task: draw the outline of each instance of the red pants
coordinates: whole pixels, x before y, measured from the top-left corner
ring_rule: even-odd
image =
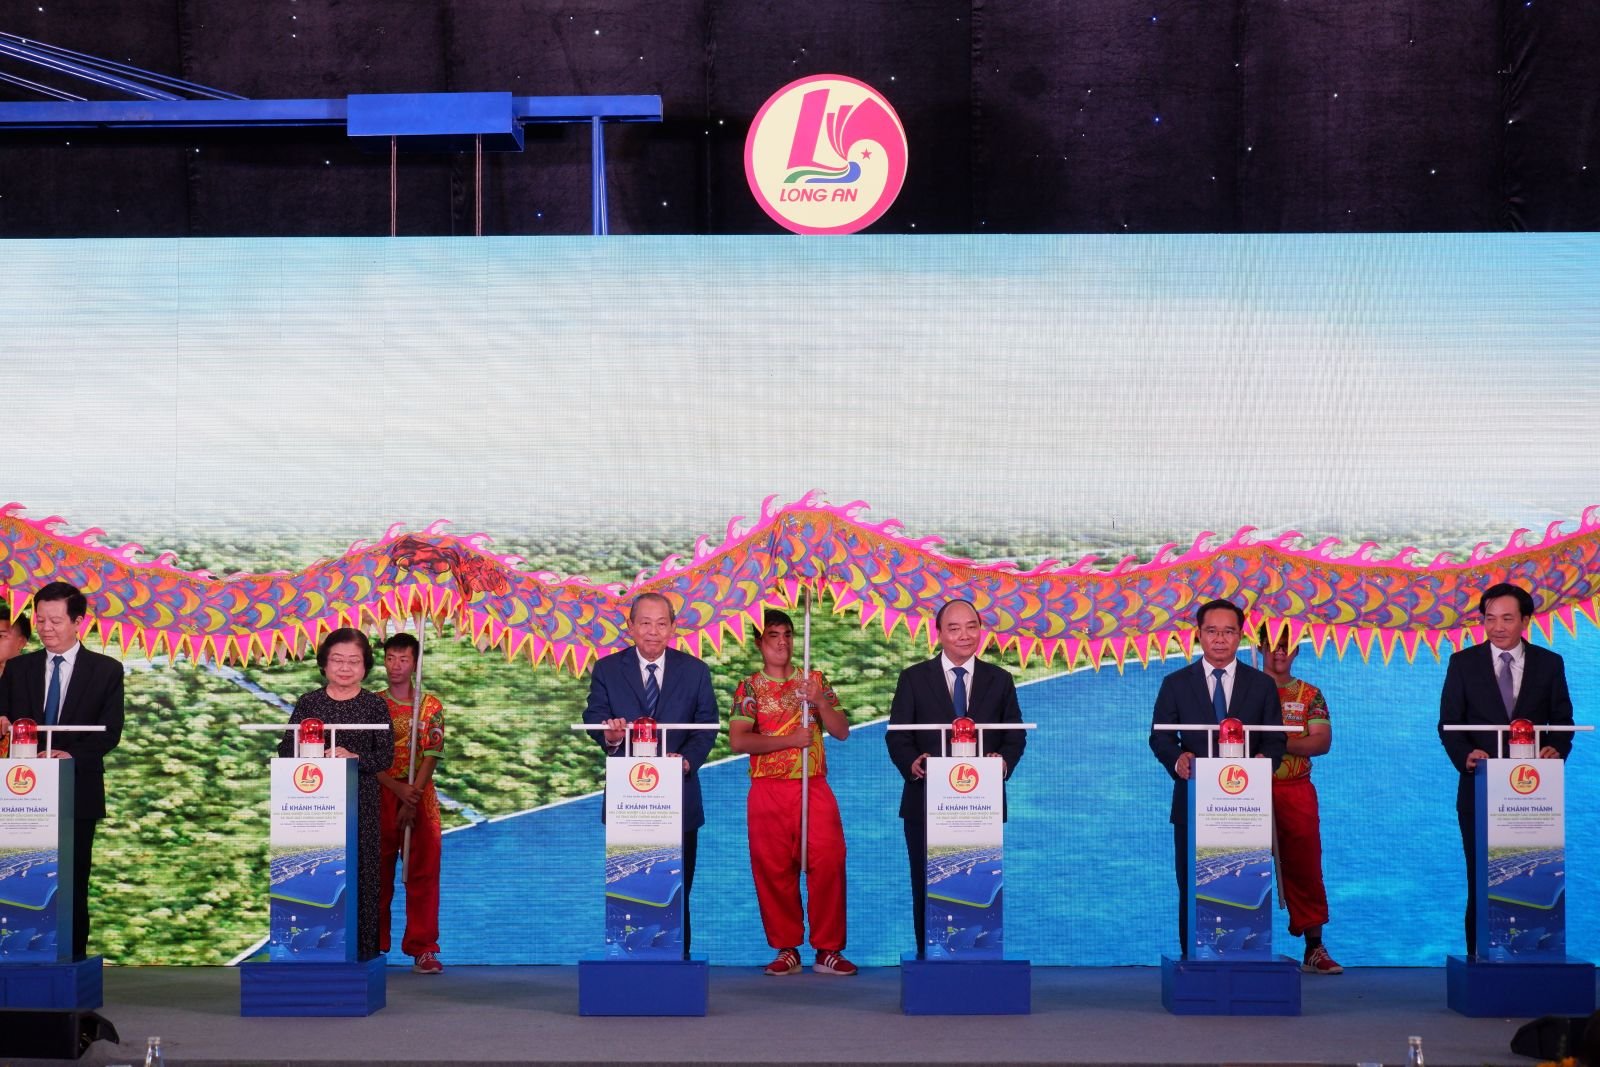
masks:
[[[797,948],[806,940],[799,883],[800,863],[801,780],[797,779],[752,778],[747,809],[752,874],[768,944],[775,948]],[[841,951],[846,945],[846,888],[845,843],[838,806],[825,778],[810,778],[808,831],[807,882],[812,947],[820,951]]]
[[[441,830],[436,808],[426,811],[420,806],[412,826],[409,863],[405,880],[406,898],[406,925],[400,949],[407,955],[415,957],[424,952],[437,952]],[[380,859],[379,950],[389,952],[392,901],[395,893],[395,868],[402,849],[403,829],[398,823],[399,799],[385,787],[380,794]]]
[[[1273,807],[1282,890],[1289,912],[1289,933],[1299,937],[1309,929],[1322,926],[1328,921],[1328,907],[1322,872],[1318,800],[1315,788],[1309,776],[1297,779],[1273,780]]]

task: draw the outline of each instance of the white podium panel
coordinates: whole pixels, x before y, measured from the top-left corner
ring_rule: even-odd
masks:
[[[926,825],[927,861],[925,958],[930,961],[956,959],[1002,959],[1004,954],[1003,920],[1004,762],[1000,759],[976,757],[929,757],[926,761]]]
[[[71,759],[37,758],[29,759],[0,759],[0,963],[33,963],[69,961],[72,957],[73,873],[72,858],[74,767]]]
[[[355,961],[358,880],[357,775],[350,759],[275,758],[271,760],[270,827],[270,937],[266,954],[272,963]]]
[[[681,758],[616,756],[606,759],[605,954],[607,958],[683,960],[683,766]]]
[[[1480,958],[1491,962],[1565,960],[1565,880],[1564,762],[1558,759],[1487,759],[1476,777],[1477,856],[1474,873],[1478,899],[1476,940]]]

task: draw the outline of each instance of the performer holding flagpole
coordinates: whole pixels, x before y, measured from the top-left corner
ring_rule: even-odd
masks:
[[[395,742],[394,759],[389,769],[377,776],[384,789],[381,798],[381,832],[380,951],[389,952],[396,855],[401,858],[401,878],[406,888],[406,922],[400,948],[414,960],[412,971],[422,974],[442,974],[438,941],[439,884],[442,826],[433,773],[443,753],[444,717],[441,700],[422,690],[422,642],[410,633],[397,633],[384,643],[384,666],[389,686],[383,695],[393,727]]]
[[[764,972],[775,977],[797,973],[802,967],[797,947],[806,939],[800,887],[800,873],[805,870],[815,973],[848,976],[858,971],[842,954],[846,939],[845,842],[837,802],[827,782],[822,730],[840,741],[849,738],[849,723],[823,673],[809,670],[809,625],[807,629],[806,668],[797,672],[793,661],[794,626],[788,613],[768,609],[757,641],[763,668],[742,681],[735,691],[730,726],[730,748],[750,756],[750,788],[747,811],[752,872],[767,942],[779,952]],[[809,705],[818,711],[815,720],[807,714]]]

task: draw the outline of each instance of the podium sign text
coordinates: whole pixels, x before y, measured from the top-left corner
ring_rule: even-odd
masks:
[[[1188,947],[1189,959],[1271,959],[1272,897],[1275,883],[1272,850],[1272,763],[1264,758],[1196,758],[1189,783],[1189,866],[1188,923],[1192,944]]]
[[[612,757],[606,760],[605,942],[607,958],[683,960],[682,762],[680,758]]]
[[[72,959],[72,903],[73,761],[67,758],[0,759],[0,959],[7,963],[61,962]]]
[[[1474,875],[1480,906],[1476,914],[1479,955],[1491,961],[1565,959],[1565,909],[1564,762],[1559,759],[1485,759],[1476,776],[1477,854]]]
[[[944,959],[1003,959],[1003,759],[976,757],[929,757],[926,762],[926,822],[927,862],[925,958],[930,961]]]
[[[334,758],[322,759],[276,758],[271,761],[270,837],[269,842],[271,876],[269,962],[344,962],[356,959],[357,875],[357,776],[350,760]]]

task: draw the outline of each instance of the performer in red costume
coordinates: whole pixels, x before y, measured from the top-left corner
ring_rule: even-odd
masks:
[[[405,873],[406,921],[401,950],[414,958],[413,971],[423,974],[442,974],[443,966],[437,957],[441,830],[439,806],[431,776],[443,753],[444,721],[442,705],[436,696],[425,694],[418,722],[416,777],[408,781],[414,689],[419,643],[411,634],[399,633],[384,642],[384,662],[389,688],[383,693],[393,725],[395,752],[392,767],[377,777],[384,787],[381,797],[381,834],[380,951],[390,950],[390,918],[395,888],[394,867],[402,849],[405,828],[411,827],[409,862]]]
[[[769,944],[779,951],[764,973],[774,976],[793,974],[802,968],[798,950],[805,934],[800,892],[801,789],[809,791],[806,877],[815,973],[848,976],[858,971],[841,953],[846,941],[845,843],[837,802],[827,782],[822,730],[840,741],[848,738],[849,726],[836,695],[819,670],[804,678],[793,662],[794,628],[788,614],[768,609],[758,641],[763,668],[742,681],[735,691],[730,724],[730,748],[750,756],[750,789],[747,808],[751,864],[760,911]],[[802,727],[802,693],[813,709],[810,729]],[[809,747],[809,779],[802,781],[802,752]]]
[[[1312,758],[1328,752],[1331,745],[1331,726],[1327,704],[1318,688],[1292,676],[1292,668],[1300,648],[1289,644],[1287,630],[1274,645],[1269,643],[1264,626],[1258,633],[1266,671],[1278,685],[1283,725],[1300,727],[1300,733],[1286,735],[1286,751],[1273,780],[1273,805],[1278,861],[1283,896],[1289,910],[1289,934],[1306,938],[1302,972],[1337,976],[1344,971],[1322,944],[1323,925],[1328,921],[1328,905],[1321,863],[1320,822],[1317,793],[1311,780]]]

